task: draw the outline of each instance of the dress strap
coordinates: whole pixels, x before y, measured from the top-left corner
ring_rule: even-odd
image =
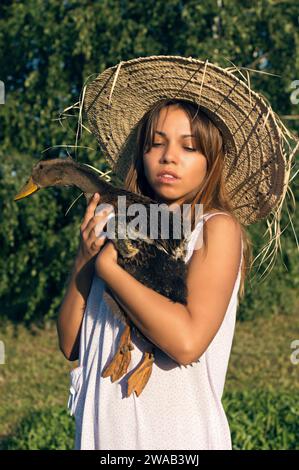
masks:
[[[220,214],[226,215],[229,216],[229,214],[226,214],[228,213],[221,211],[217,211],[219,212],[208,212],[205,214],[203,214],[204,219],[205,218],[209,218],[215,215]]]

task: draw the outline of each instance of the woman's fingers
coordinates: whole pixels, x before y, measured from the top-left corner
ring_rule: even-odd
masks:
[[[81,225],[81,233],[84,231],[87,225],[90,220],[94,215],[94,213],[100,199],[100,197],[99,193],[95,193],[91,199],[90,200],[86,210],[84,218]]]
[[[107,224],[110,218],[114,216],[111,212],[114,212],[112,207],[112,211],[111,209],[104,209],[100,212],[98,211],[94,218],[96,222],[95,227],[94,225],[94,230],[96,237],[99,237],[104,229],[105,228],[107,228]],[[99,219],[98,220],[98,215],[99,215],[103,216]]]
[[[86,226],[85,230],[87,234],[87,238],[94,235],[95,236],[99,236],[99,235],[107,223],[109,216],[109,212],[111,212],[106,209],[101,210],[103,211],[98,211],[97,215],[93,216],[89,221]]]
[[[110,213],[114,211],[113,205],[108,204],[99,205],[100,195],[96,192],[89,202],[80,228],[81,238],[79,250],[84,259],[89,259],[95,256],[100,250],[105,243],[108,234],[101,234],[108,221],[111,216]]]
[[[109,220],[109,214],[114,210],[112,205],[108,204],[103,204],[103,206],[97,207],[101,196],[96,192],[89,202],[80,229],[81,236],[79,248],[79,256],[88,261],[96,255],[97,255],[100,250],[105,243],[108,234],[102,234],[103,229]]]

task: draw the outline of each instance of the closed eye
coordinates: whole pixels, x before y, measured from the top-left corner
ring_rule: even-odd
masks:
[[[192,152],[196,151],[196,149],[188,147],[182,147],[188,151],[192,151]],[[152,145],[153,147],[157,147],[160,146],[165,144],[159,143],[153,143]]]

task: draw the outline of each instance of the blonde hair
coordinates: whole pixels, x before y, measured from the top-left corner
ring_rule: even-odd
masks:
[[[189,203],[191,207],[191,225],[192,231],[195,227],[195,210],[196,204],[202,204],[204,209],[204,214],[214,209],[229,213],[240,226],[242,234],[243,246],[243,254],[240,285],[238,296],[239,300],[243,298],[245,291],[245,279],[252,263],[252,242],[250,237],[243,226],[234,214],[231,202],[226,192],[223,174],[224,158],[224,143],[221,132],[218,128],[205,113],[194,104],[187,101],[176,99],[166,99],[156,103],[143,117],[140,122],[137,129],[136,151],[125,181],[125,189],[136,193],[145,195],[155,199],[155,195],[153,190],[148,182],[144,172],[143,155],[151,148],[154,141],[154,136],[160,111],[162,108],[174,105],[185,111],[189,118],[192,132],[195,137],[195,141],[197,150],[204,154],[207,160],[207,174],[196,194],[189,200],[185,200],[180,204]],[[203,247],[207,249],[207,243],[206,228],[204,223],[203,228]]]

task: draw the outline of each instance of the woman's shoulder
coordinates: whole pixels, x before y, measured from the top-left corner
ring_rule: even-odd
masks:
[[[233,218],[229,212],[221,209],[211,209],[199,215],[196,222],[194,232],[196,232],[199,230],[201,231],[204,224],[205,226],[208,220],[223,219],[227,218],[233,219]],[[219,214],[219,217],[215,217],[216,214]],[[229,216],[231,217],[226,217]]]
[[[227,240],[228,238],[236,240],[242,235],[241,225],[237,218],[228,211],[223,210],[211,209],[206,215],[209,217],[205,217],[205,223],[209,233],[218,233],[222,237],[223,241]]]
[[[211,214],[217,214],[221,215],[222,214],[230,216],[233,218],[232,214],[228,211],[223,209],[211,209],[209,210],[205,213],[202,215],[207,216]]]
[[[224,232],[230,232],[234,231],[238,237],[242,231],[240,222],[238,220],[232,213],[227,210],[219,209],[211,209],[201,215],[195,227],[194,233],[202,230],[204,224],[208,230],[218,231],[224,235]]]
[[[232,213],[227,210],[219,209],[210,209],[210,210],[203,214],[204,219],[213,220],[220,220],[231,224],[235,224],[236,226],[240,226],[240,222],[238,220]],[[213,216],[217,214],[220,217],[215,217]]]

